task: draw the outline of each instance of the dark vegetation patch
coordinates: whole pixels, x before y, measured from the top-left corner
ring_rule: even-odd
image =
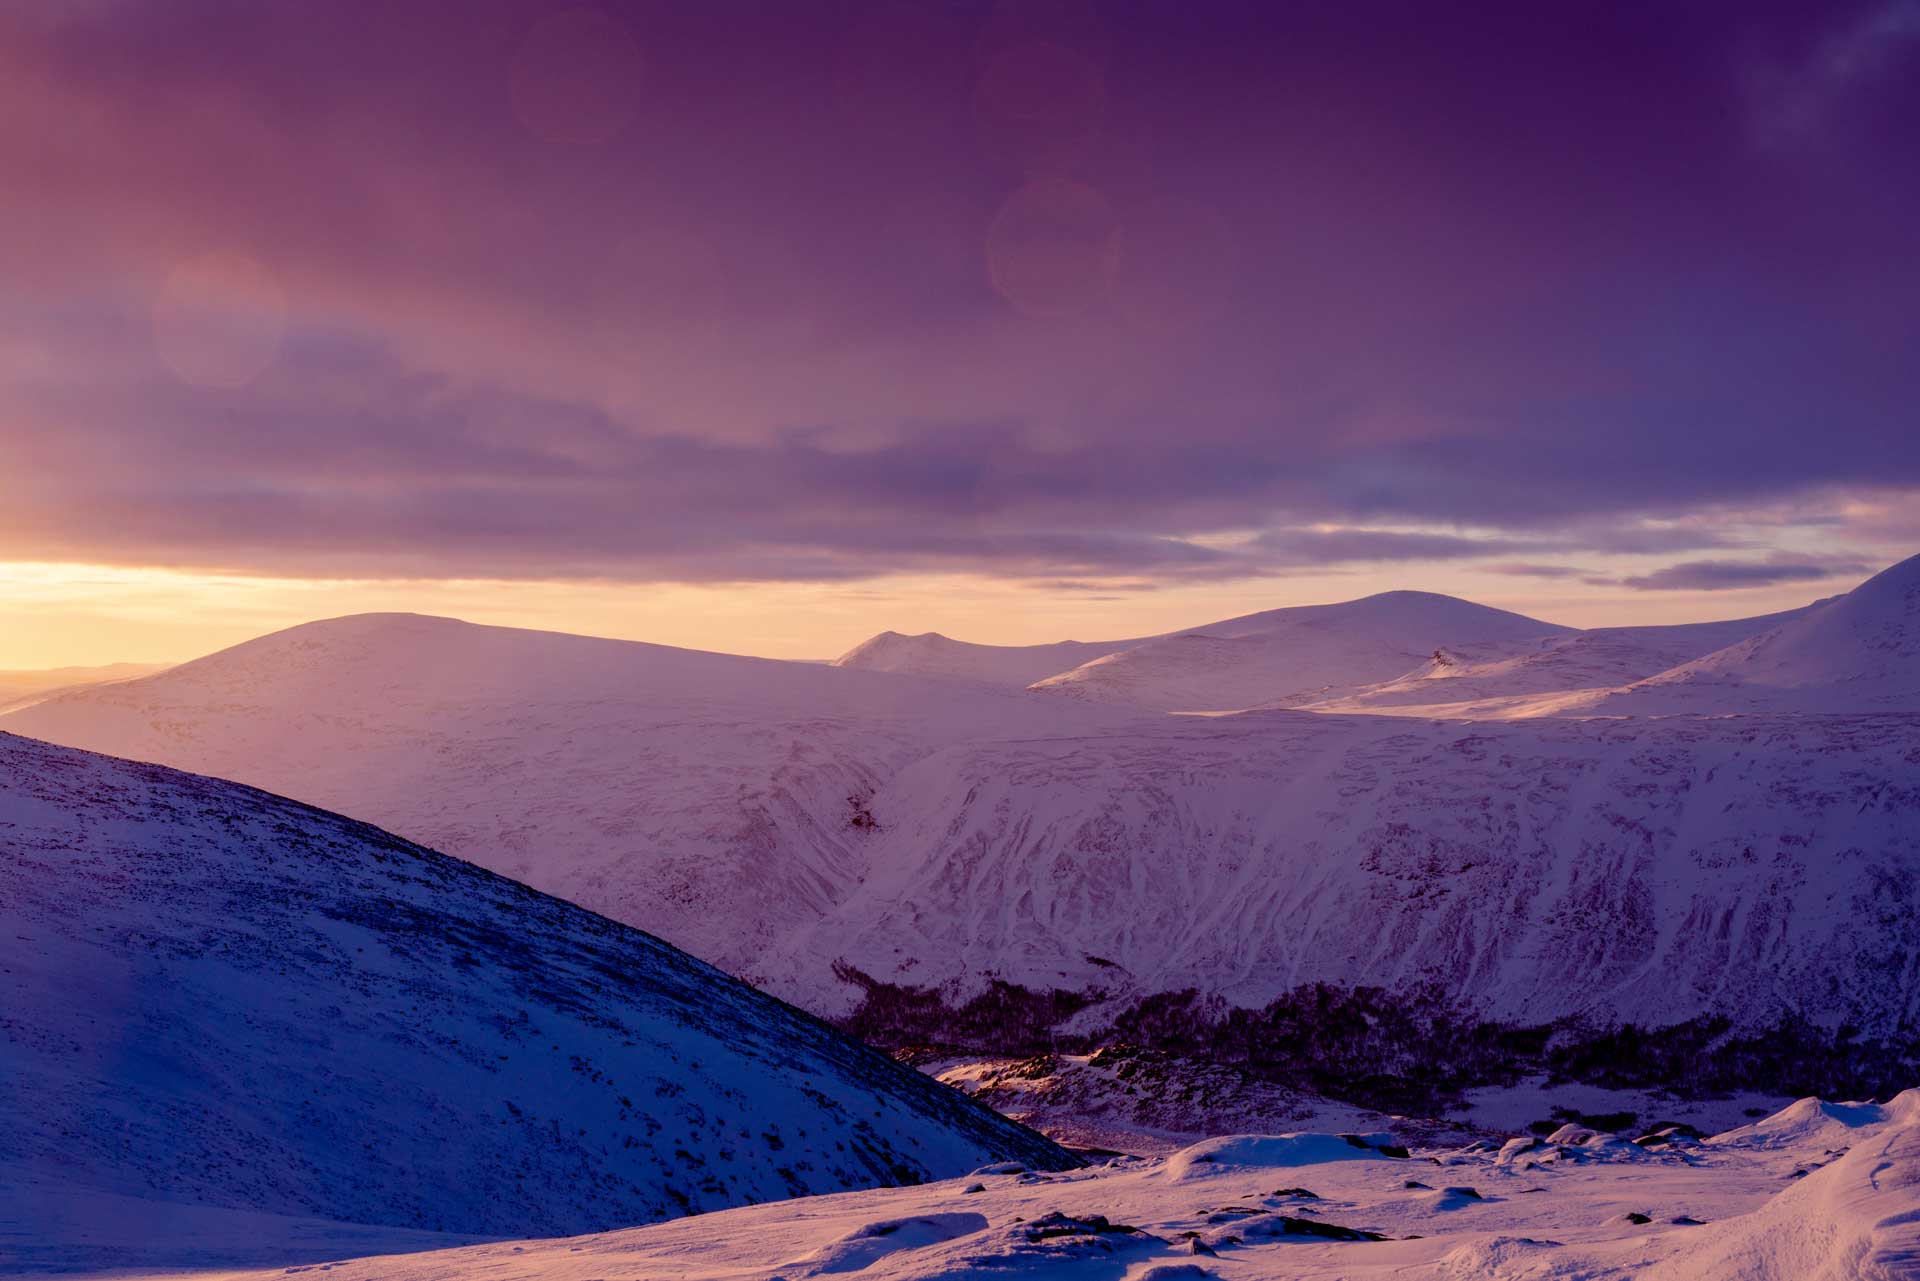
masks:
[[[834,974],[843,981],[859,986],[865,992],[859,1007],[839,1023],[842,1029],[879,1048],[893,1050],[915,1045],[950,1047],[1008,1056],[1033,1056],[1064,1048],[1054,1028],[1098,999],[1098,995],[1059,991],[1035,992],[1022,986],[994,980],[979,994],[957,1008],[949,1005],[937,990],[882,983],[843,963],[835,963]]]
[[[839,1026],[871,1044],[909,1059],[952,1055],[1033,1056],[1037,1068],[1056,1054],[1095,1054],[1095,1065],[1118,1068],[1141,1049],[1238,1068],[1251,1076],[1386,1113],[1428,1115],[1452,1106],[1469,1089],[1513,1084],[1528,1075],[1622,1089],[1662,1090],[1677,1098],[1724,1097],[1741,1089],[1795,1097],[1888,1098],[1920,1075],[1920,1038],[1870,1039],[1849,1028],[1831,1030],[1792,1015],[1760,1031],[1736,1031],[1726,1018],[1703,1018],[1666,1027],[1602,1026],[1583,1019],[1521,1027],[1485,1019],[1432,985],[1403,990],[1306,984],[1257,1009],[1235,1007],[1192,990],[1146,996],[1090,1031],[1062,1032],[1061,1024],[1107,998],[1101,991],[1034,990],[998,980],[956,1008],[935,990],[885,983],[841,963],[834,972],[864,992],[859,1006]],[[1636,1117],[1556,1109],[1555,1117],[1609,1132],[1629,1128]]]

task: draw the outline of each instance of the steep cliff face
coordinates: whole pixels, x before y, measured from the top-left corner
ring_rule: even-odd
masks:
[[[775,986],[823,1002],[818,977],[836,956],[879,980],[970,992],[989,975],[1036,989],[1101,990],[1116,998],[1195,988],[1254,1006],[1305,982],[1401,987],[1433,982],[1503,1019],[1543,1022],[1576,1014],[1661,1024],[1712,1012],[1760,1025],[1790,1010],[1892,1034],[1920,1018],[1920,717],[1532,721],[1487,725],[1279,712],[1169,724],[1152,732],[956,748],[913,766],[875,796],[874,873],[826,921],[765,967]]]

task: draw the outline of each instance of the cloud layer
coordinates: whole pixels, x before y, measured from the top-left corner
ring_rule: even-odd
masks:
[[[285,6],[182,0],[161,7],[99,3],[0,14],[0,158],[12,180],[0,221],[1,466],[12,483],[0,528],[11,557],[211,566],[268,573],[795,581],[949,569],[1123,589],[1331,564],[1478,560],[1567,578],[1551,557],[1687,554],[1736,544],[1726,513],[1796,509],[1782,533],[1824,546],[1791,563],[1757,548],[1615,579],[1638,589],[1710,589],[1853,572],[1840,493],[1920,488],[1920,259],[1910,248],[1920,216],[1920,65],[1901,5],[1498,7],[1471,25],[1434,6],[1046,5],[619,5],[558,11],[530,0]]]

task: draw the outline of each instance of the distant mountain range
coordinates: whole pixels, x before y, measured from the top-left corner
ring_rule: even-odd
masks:
[[[1268,611],[1143,641],[1001,649],[925,637],[879,637],[832,665],[785,663],[403,615],[374,615],[306,624],[147,678],[63,695],[0,720],[17,733],[250,782],[367,819],[644,928],[820,1012],[843,1014],[863,993],[834,975],[838,960],[876,981],[964,998],[994,979],[1119,1001],[1188,988],[1255,1005],[1302,984],[1441,986],[1503,1018],[1670,1021],[1715,1014],[1758,1028],[1787,1013],[1887,1033],[1920,1018],[1920,791],[1920,557],[1842,596],[1779,616],[1681,627],[1577,631],[1429,593],[1390,593],[1340,605]]]
[[[138,678],[165,670],[168,664],[150,663],[116,663],[102,666],[66,667],[30,670],[0,671],[0,714],[19,709],[54,695],[73,692],[90,686]]]

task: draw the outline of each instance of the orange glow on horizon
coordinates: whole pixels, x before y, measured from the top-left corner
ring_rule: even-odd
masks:
[[[446,615],[486,624],[564,631],[774,658],[830,659],[880,631],[939,632],[963,640],[994,644],[1036,644],[1065,639],[1098,640],[1150,635],[1280,606],[1340,601],[1398,588],[1438,591],[1573,626],[1656,624],[1748,616],[1790,608],[1855,585],[1795,583],[1745,591],[1644,593],[1549,582],[1535,586],[1471,567],[1418,565],[1137,589],[1071,591],[969,575],[898,576],[847,583],[651,584],[563,581],[296,579],[170,569],[36,562],[0,562],[0,670],[186,660],[301,622],[355,613],[397,611]]]

